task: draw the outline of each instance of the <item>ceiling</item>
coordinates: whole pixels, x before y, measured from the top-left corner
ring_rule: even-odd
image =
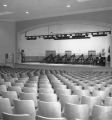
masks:
[[[112,10],[112,0],[0,0],[0,20],[16,21],[20,21],[34,19],[45,18],[57,16],[62,16],[66,15],[77,14],[91,12],[104,11],[108,10]],[[72,6],[68,8],[66,7],[68,4]],[[30,13],[25,13],[26,11]],[[3,6],[3,5],[7,5],[8,6]]]

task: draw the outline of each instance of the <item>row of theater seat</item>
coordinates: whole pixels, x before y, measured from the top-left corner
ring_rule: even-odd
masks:
[[[38,119],[36,120],[66,120],[64,119],[71,120],[108,120],[112,119],[112,100],[111,93],[112,89],[111,80],[111,73],[96,72],[92,72],[88,71],[80,73],[78,72],[73,73],[69,73],[64,71],[49,70],[45,70],[23,69],[17,69],[16,71],[17,75],[19,72],[19,75],[15,77],[9,76],[12,72],[12,70],[3,70],[3,68],[1,74],[5,73],[5,76],[0,80],[2,81],[0,87],[0,108],[1,118],[4,120],[8,120],[12,119],[17,120],[23,119],[32,120]],[[9,105],[6,104],[5,101],[9,101]],[[8,108],[12,110],[8,111]],[[5,106],[10,106],[8,107]]]

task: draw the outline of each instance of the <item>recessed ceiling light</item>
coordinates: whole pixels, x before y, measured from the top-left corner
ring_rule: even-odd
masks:
[[[91,0],[76,0],[79,2],[84,2],[89,1]]]
[[[27,14],[29,14],[29,11],[24,12]]]
[[[69,8],[72,6],[69,4],[67,4],[66,7]]]
[[[67,0],[66,7],[69,8],[71,7],[70,0]]]
[[[7,4],[2,5],[5,7],[7,7]]]

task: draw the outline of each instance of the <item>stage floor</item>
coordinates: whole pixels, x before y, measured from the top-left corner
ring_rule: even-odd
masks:
[[[39,65],[46,66],[62,66],[75,67],[102,67],[100,66],[91,65],[87,65],[75,64],[58,64],[46,63],[32,62],[24,62],[26,63],[21,63],[19,64],[26,65],[37,65],[41,66]]]
[[[17,63],[15,64],[15,68],[24,68],[39,69],[47,69],[51,70],[49,69],[58,70],[63,70],[72,72],[75,71],[112,71],[112,68],[108,66],[102,66],[88,65],[74,64],[54,64],[46,63],[32,62],[27,62],[23,63]]]

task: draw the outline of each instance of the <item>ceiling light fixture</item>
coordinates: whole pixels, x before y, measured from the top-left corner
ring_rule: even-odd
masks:
[[[69,4],[67,4],[66,7],[69,8],[72,6]]]
[[[70,0],[67,0],[67,2],[66,7],[69,8],[71,7]]]
[[[27,14],[29,14],[29,11],[24,12]]]
[[[5,7],[7,7],[7,4],[2,5]]]
[[[79,2],[86,2],[91,0],[76,0]]]

